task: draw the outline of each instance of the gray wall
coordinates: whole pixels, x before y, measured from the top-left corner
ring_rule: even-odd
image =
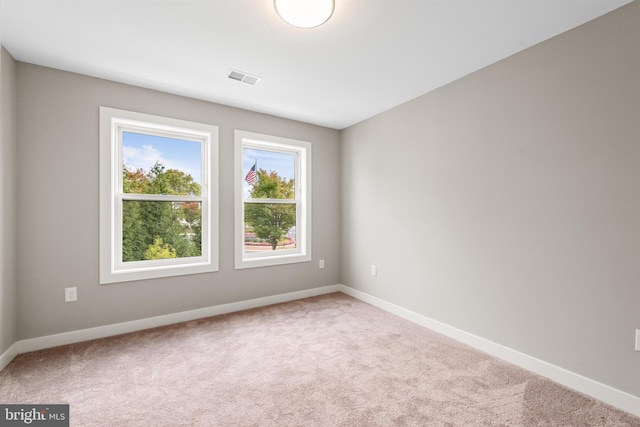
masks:
[[[233,108],[22,63],[17,64],[18,194],[19,230],[18,255],[19,302],[18,339],[25,339],[267,296],[339,283],[340,244],[339,239],[340,209],[339,132],[333,130]],[[220,130],[220,271],[216,273],[99,286],[99,172],[98,143],[99,109],[100,105],[218,125]],[[240,129],[313,142],[313,262],[234,271],[233,248],[233,129]],[[69,286],[78,286],[78,302],[63,303],[63,289]],[[318,259],[325,259],[326,269],[318,269]]]
[[[605,16],[343,131],[342,137],[343,187],[342,283],[421,314],[640,397],[640,353],[633,350],[635,329],[640,327],[640,2],[635,2]],[[369,275],[370,264],[378,265],[378,277]]]
[[[17,292],[16,253],[17,195],[16,178],[17,174],[16,165],[16,131],[15,127],[16,113],[15,80],[15,62],[5,49],[1,49],[0,56],[0,354],[7,350],[17,339]]]

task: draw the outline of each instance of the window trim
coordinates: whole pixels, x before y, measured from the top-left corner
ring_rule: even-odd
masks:
[[[219,239],[218,221],[219,215],[218,188],[218,126],[105,107],[100,107],[100,284],[105,284],[218,271],[219,265],[218,243]],[[198,257],[180,258],[165,260],[122,262],[122,205],[125,200],[160,201],[197,201],[201,203],[202,221],[202,255]],[[123,155],[121,134],[125,131],[134,131],[151,135],[164,136],[201,142],[202,179],[200,196],[174,196],[122,193],[122,161]]]
[[[288,264],[311,261],[311,236],[312,224],[311,220],[312,204],[311,184],[312,146],[310,142],[275,136],[240,130],[235,130],[234,159],[235,165],[234,169],[235,259],[235,269],[241,269]],[[273,200],[274,203],[296,204],[296,249],[279,251],[276,255],[272,252],[256,253],[246,256],[244,249],[244,208],[245,200],[242,193],[244,176],[243,163],[243,149],[247,147],[270,151],[290,153],[296,153],[296,199]],[[271,199],[262,199],[263,202]]]

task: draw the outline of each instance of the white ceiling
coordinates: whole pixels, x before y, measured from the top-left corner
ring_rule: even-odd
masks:
[[[272,0],[0,0],[0,20],[1,42],[16,60],[79,73],[335,128],[342,129],[432,90],[626,4],[629,0],[337,0],[334,15],[325,25],[314,29],[297,29],[281,21],[273,9]],[[263,77],[255,87],[230,79],[226,76],[231,68]]]

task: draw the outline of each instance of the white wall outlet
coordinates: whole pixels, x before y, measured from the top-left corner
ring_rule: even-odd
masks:
[[[323,260],[319,260],[319,269],[324,269],[325,267],[325,261]]]
[[[67,287],[69,288],[65,288],[65,302],[70,302],[77,301],[77,287]]]
[[[635,344],[635,349],[636,351],[640,351],[640,329],[636,329]]]
[[[377,269],[376,265],[371,265],[371,275],[373,276],[377,276]]]

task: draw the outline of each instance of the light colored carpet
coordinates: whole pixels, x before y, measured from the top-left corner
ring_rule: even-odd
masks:
[[[640,419],[573,391],[345,295],[338,293],[241,312],[20,355],[0,374],[0,403],[70,403],[71,426],[640,426]]]

